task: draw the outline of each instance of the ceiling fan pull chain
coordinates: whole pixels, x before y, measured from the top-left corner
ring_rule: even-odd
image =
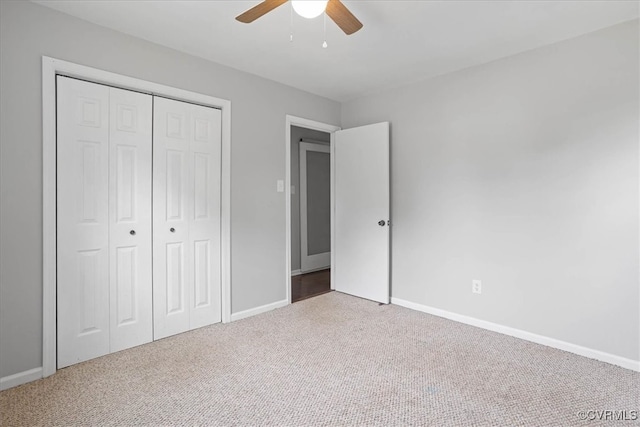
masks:
[[[293,42],[293,7],[291,2],[289,2],[290,4],[290,42]]]
[[[325,11],[323,18],[324,30],[324,41],[322,45],[323,48],[327,48],[328,46],[327,42],[326,41],[326,18],[327,16]]]

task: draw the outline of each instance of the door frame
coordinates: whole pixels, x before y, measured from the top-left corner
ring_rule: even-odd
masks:
[[[291,126],[295,126],[330,133],[331,195],[331,264],[334,265],[334,184],[334,133],[342,128],[341,127],[291,115],[286,115],[285,144],[285,216],[286,220],[285,245],[285,288],[287,299],[287,304],[291,304]],[[334,273],[332,268],[331,273],[331,289],[334,289],[333,278]]]
[[[56,300],[57,296],[56,199],[56,75],[62,75],[125,89],[174,99],[220,109],[222,113],[221,180],[221,294],[222,323],[231,322],[231,258],[230,235],[231,143],[231,101],[155,83],[65,61],[49,57],[42,56],[42,91],[43,195],[43,343],[42,376],[46,377],[55,373],[57,368],[56,357],[57,340],[56,319],[57,311]]]
[[[299,187],[300,207],[300,245],[301,249],[300,258],[301,265],[300,270],[302,274],[324,268],[326,262],[331,263],[330,254],[330,247],[328,252],[311,255],[308,254],[308,226],[307,191],[306,184],[308,184],[306,163],[302,158],[306,159],[306,151],[323,152],[329,154],[331,159],[330,145],[325,144],[306,142],[301,140],[299,143],[299,157],[300,183]],[[316,264],[314,267],[305,269],[302,267],[305,261]],[[327,253],[330,258],[327,260]],[[312,256],[314,260],[309,260]]]

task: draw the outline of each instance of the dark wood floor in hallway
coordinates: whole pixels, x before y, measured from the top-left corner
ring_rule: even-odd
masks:
[[[292,276],[291,287],[292,285],[292,302],[295,302],[326,293],[331,291],[330,280],[330,269],[326,269],[318,271],[295,276]]]

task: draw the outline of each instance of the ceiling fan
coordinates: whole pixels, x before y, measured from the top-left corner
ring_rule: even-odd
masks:
[[[316,1],[298,1],[292,0],[292,5],[295,11],[302,16],[312,18],[320,15],[324,12],[348,35],[355,33],[364,26],[344,5],[340,0]],[[250,23],[290,0],[265,0],[236,17],[236,20],[245,23]],[[317,9],[306,14],[305,6]]]

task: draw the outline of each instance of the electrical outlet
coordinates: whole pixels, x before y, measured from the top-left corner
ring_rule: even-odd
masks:
[[[477,294],[481,294],[482,292],[482,284],[481,280],[472,280],[472,292]]]

